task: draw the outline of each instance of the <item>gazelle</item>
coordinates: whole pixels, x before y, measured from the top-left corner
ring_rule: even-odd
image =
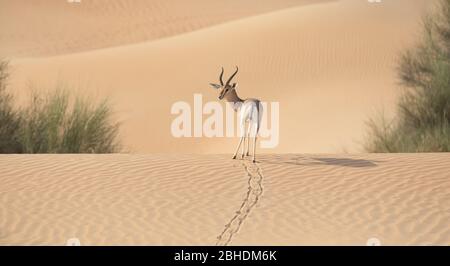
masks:
[[[249,156],[250,142],[250,137],[253,137],[253,163],[255,163],[256,147],[257,136],[260,128],[261,119],[263,110],[260,100],[252,98],[246,99],[241,99],[236,93],[237,83],[230,84],[230,83],[239,70],[236,65],[236,70],[229,78],[224,85],[223,78],[224,71],[223,66],[219,78],[220,84],[210,83],[211,86],[215,89],[220,89],[219,100],[225,99],[228,102],[232,104],[234,111],[238,113],[239,124],[241,136],[239,143],[232,158],[236,159],[238,153],[243,141],[242,153],[241,158],[244,159],[245,155]],[[245,150],[246,138],[248,143],[246,153]]]

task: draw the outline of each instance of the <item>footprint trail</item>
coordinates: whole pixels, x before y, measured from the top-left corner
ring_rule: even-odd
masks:
[[[245,198],[242,203],[240,207],[235,214],[225,226],[224,230],[221,233],[217,238],[216,246],[225,246],[229,244],[240,229],[242,225],[247,218],[249,214],[259,201],[261,197],[263,192],[263,188],[262,184],[264,177],[261,169],[258,164],[245,161],[243,161],[242,165],[248,177],[248,190]]]

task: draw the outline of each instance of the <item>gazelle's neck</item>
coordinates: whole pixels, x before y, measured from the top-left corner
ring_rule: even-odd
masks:
[[[234,110],[235,111],[237,111],[243,102],[243,101],[237,94],[235,89],[231,90],[227,93],[226,93],[225,97],[224,97],[226,101],[231,103]]]

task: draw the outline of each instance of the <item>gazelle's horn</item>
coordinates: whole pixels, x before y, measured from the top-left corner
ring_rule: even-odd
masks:
[[[238,68],[236,65],[236,70],[230,77],[227,81],[225,86],[226,88],[237,73],[239,69]]]
[[[219,79],[220,82],[222,86],[224,85],[223,80],[224,68],[222,67],[221,73]]]

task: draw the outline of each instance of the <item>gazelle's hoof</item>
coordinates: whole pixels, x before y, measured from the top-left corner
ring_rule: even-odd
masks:
[[[245,157],[245,155],[243,153],[241,156],[242,161]]]
[[[254,163],[256,163],[256,160],[254,159],[251,161]]]
[[[233,160],[236,159],[236,155],[235,154],[232,158]]]
[[[250,156],[250,155],[247,151],[246,156]]]

